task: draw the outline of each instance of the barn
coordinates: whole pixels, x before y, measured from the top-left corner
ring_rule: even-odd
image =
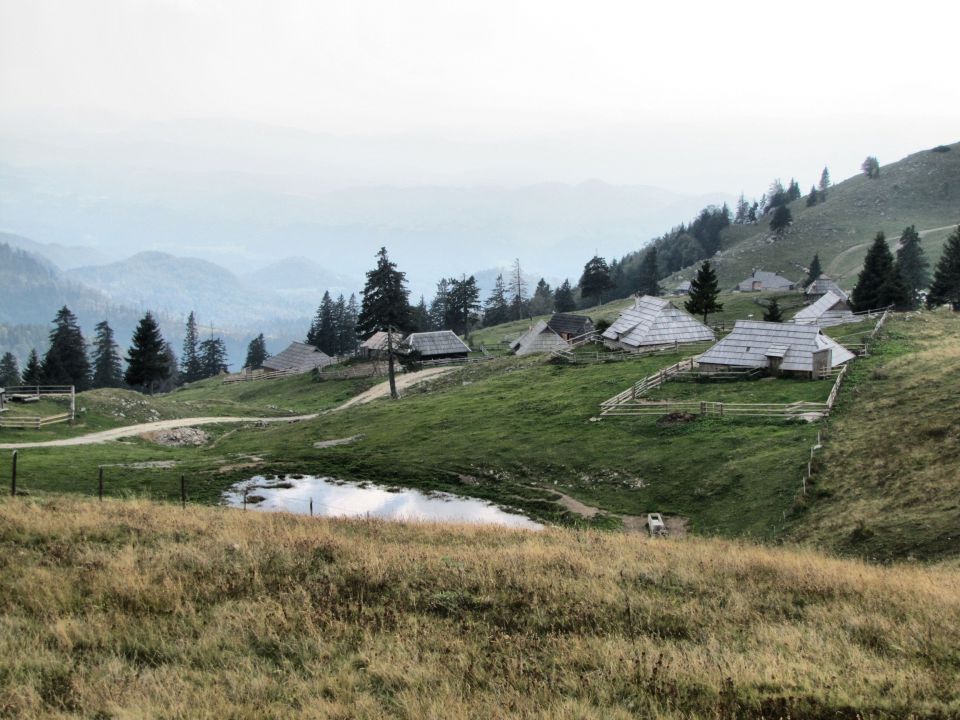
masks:
[[[795,324],[816,325],[820,327],[827,327],[855,321],[857,320],[852,311],[845,296],[841,297],[832,291],[828,291],[813,303],[799,311],[792,319]]]
[[[454,333],[449,330],[436,331],[410,334],[405,342],[405,346],[409,351],[417,353],[421,359],[426,361],[452,359],[466,359],[470,351],[469,347]]]
[[[854,358],[851,352],[824,334],[818,326],[744,320],[738,320],[730,334],[697,358],[700,372],[722,372],[734,370],[760,369],[769,371],[771,375],[789,374],[818,379],[828,374],[832,368],[839,366]]]
[[[547,352],[558,348],[567,347],[570,340],[591,334],[594,330],[594,325],[592,319],[586,316],[564,313],[557,313],[547,320],[541,320],[536,323],[523,335],[511,344],[511,349],[517,356],[539,352]]]
[[[288,347],[278,354],[265,360],[262,366],[265,372],[281,371],[296,374],[309,372],[335,363],[334,359],[313,346],[305,343],[293,342]]]
[[[796,283],[776,273],[760,270],[755,270],[752,275],[739,283],[736,289],[742,292],[777,291],[791,291],[796,289]]]
[[[713,330],[665,299],[652,296],[641,296],[636,299],[633,306],[623,311],[617,319],[602,335],[603,343],[611,349],[621,349],[633,352],[671,345],[713,341],[715,337]]]
[[[359,353],[362,357],[369,359],[373,359],[386,356],[388,349],[388,333],[385,331],[378,331],[365,340],[360,346]],[[400,333],[392,333],[392,344],[394,348],[399,348],[403,342],[404,336]]]

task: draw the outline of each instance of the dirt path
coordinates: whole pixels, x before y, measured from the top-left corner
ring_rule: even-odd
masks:
[[[436,368],[430,368],[416,372],[399,375],[396,378],[397,391],[401,392],[425,380],[450,372],[455,367],[440,367]],[[368,403],[374,400],[389,396],[389,382],[385,381],[354,397],[337,407],[326,412],[338,412],[357,405]]]
[[[47,447],[65,447],[104,443],[108,441],[141,435],[145,433],[184,427],[215,424],[260,422],[267,423],[297,422],[317,418],[317,413],[308,415],[264,418],[227,416],[219,417],[201,417],[174,419],[126,426],[76,437],[46,441],[0,444],[0,450],[8,450]]]
[[[831,274],[835,274],[841,263],[848,255],[862,250],[870,246],[873,241],[858,244],[846,249],[833,258],[829,264],[826,271]],[[918,231],[918,234],[921,238],[929,234],[946,230],[950,230],[956,227],[956,223],[945,226],[926,229]],[[900,236],[891,239],[887,242],[899,243]]]
[[[561,496],[557,502],[565,508],[586,518],[591,518],[601,512],[599,508],[587,505],[576,499],[564,494],[549,486],[543,486],[546,489]],[[638,516],[609,513],[620,518],[623,523],[624,532],[648,534],[647,521],[647,515]],[[687,518],[671,517],[664,517],[664,521],[667,527],[668,535],[674,537],[684,537],[687,533]]]

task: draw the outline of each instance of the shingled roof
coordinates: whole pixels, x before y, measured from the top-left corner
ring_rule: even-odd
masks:
[[[312,345],[298,342],[293,342],[282,352],[264,361],[262,367],[268,371],[276,371],[280,370],[298,373],[304,373],[328,365],[333,364],[335,360]]]
[[[559,347],[566,347],[568,343],[549,327],[546,320],[541,319],[536,323],[525,333],[514,341],[510,346],[512,351],[518,355],[523,355],[538,352],[546,352]]]
[[[791,290],[796,287],[796,283],[776,273],[760,270],[755,270],[752,276],[740,282],[737,287],[738,290],[745,292],[753,291],[756,285],[760,286],[756,289],[765,290]]]
[[[594,327],[591,317],[567,313],[555,313],[546,323],[550,329],[559,334],[566,334],[572,337],[578,337],[592,331]]]
[[[697,359],[700,364],[719,365],[746,368],[769,368],[769,357],[783,358],[780,368],[786,371],[813,372],[813,356],[816,351],[831,349],[830,367],[835,367],[853,359],[854,355],[844,347],[822,333],[821,329],[814,325],[802,325],[759,321],[739,320],[730,334],[707,351]]]
[[[845,297],[841,297],[832,291],[828,291],[815,302],[799,311],[793,318],[793,322],[799,324],[813,324],[822,327],[827,327],[841,324],[855,320]]]
[[[638,297],[633,306],[623,311],[617,319],[602,335],[605,340],[628,348],[638,348],[644,346],[658,346],[676,343],[686,343],[710,341],[716,339],[713,331],[693,317],[679,309],[666,299],[650,296]]]
[[[469,353],[470,349],[456,334],[449,330],[410,334],[405,343],[411,350],[419,352],[422,358],[453,355],[465,355]]]
[[[806,288],[805,293],[809,296],[825,295],[826,293],[831,292],[843,299],[845,302],[849,299],[847,293],[840,288],[833,279],[825,274],[822,274]]]
[[[365,340],[359,347],[363,350],[367,350],[373,352],[388,350],[388,333],[385,331],[378,331]],[[399,347],[403,340],[403,335],[399,333],[393,333],[392,340],[394,347]]]

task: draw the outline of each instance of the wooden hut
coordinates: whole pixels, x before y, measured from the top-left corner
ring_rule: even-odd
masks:
[[[692,284],[690,280],[686,280],[679,283],[670,293],[675,296],[679,296],[688,295],[690,292]]]
[[[837,285],[835,281],[825,274],[821,274],[818,278],[813,281],[805,290],[805,295],[809,301],[814,301],[830,292],[846,301],[850,300],[848,295]]]
[[[404,345],[409,351],[418,353],[421,360],[430,361],[453,359],[466,359],[470,351],[469,347],[454,333],[449,330],[430,332],[414,333],[407,337]]]
[[[309,372],[335,363],[335,359],[324,353],[314,346],[298,342],[293,342],[284,350],[278,354],[265,360],[262,365],[264,372],[271,372],[282,371],[297,374]]]
[[[623,311],[617,319],[602,335],[603,343],[611,349],[622,349],[633,352],[671,345],[713,341],[715,337],[713,330],[665,299],[652,296],[641,296],[636,299],[633,306]]]
[[[796,313],[792,320],[795,324],[816,325],[820,327],[828,327],[855,321],[857,319],[853,314],[846,297],[841,297],[832,291],[828,291],[815,302]]]
[[[763,369],[774,375],[787,373],[815,379],[822,377],[832,369],[855,358],[851,352],[824,334],[819,326],[744,320],[738,320],[735,325],[733,331],[698,358],[699,369],[703,372],[721,372],[734,370]]]
[[[547,320],[540,320],[536,323],[523,335],[511,344],[511,349],[517,356],[539,352],[548,352],[558,348],[567,347],[570,340],[590,334],[594,331],[594,325],[592,319],[586,316],[564,313],[557,313]]]
[[[360,346],[359,350],[359,354],[366,359],[374,359],[386,356],[388,349],[388,333],[385,331],[378,331],[365,340]],[[392,344],[395,349],[399,348],[403,342],[404,336],[400,333],[392,333]]]
[[[795,290],[797,286],[795,282],[788,279],[776,273],[760,270],[755,270],[752,275],[739,283],[736,289],[742,292],[754,292],[774,290],[775,291],[788,291]]]

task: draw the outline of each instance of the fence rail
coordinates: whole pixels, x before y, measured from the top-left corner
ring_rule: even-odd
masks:
[[[704,416],[731,417],[817,418],[825,416],[830,411],[826,403],[800,401],[785,404],[769,403],[740,403],[692,400],[688,401],[673,401],[629,400],[607,408],[601,414],[605,416],[629,416],[662,415],[674,413],[685,413]]]
[[[65,422],[69,422],[72,418],[72,414],[68,412],[63,414],[48,416],[8,416],[0,417],[0,428],[19,429],[39,429],[46,426]]]

